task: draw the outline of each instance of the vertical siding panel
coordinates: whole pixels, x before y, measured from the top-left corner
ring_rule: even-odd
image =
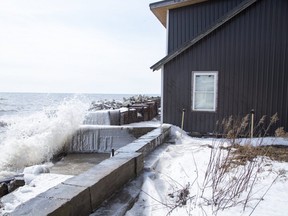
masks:
[[[287,42],[288,34],[288,29],[287,22],[282,20],[282,24],[281,29],[282,29],[281,33],[282,38],[280,46],[284,48],[283,51],[281,65],[281,72],[282,82],[281,86],[285,86],[287,88],[283,88],[281,101],[282,103],[282,115],[280,120],[282,121],[282,125],[280,126],[286,126],[286,132],[288,129],[288,84],[287,86],[288,80],[288,54],[288,40]],[[287,21],[288,17],[287,13],[288,9],[288,4],[286,4],[286,7],[281,7],[282,9],[282,13],[280,14],[284,14],[286,15],[280,18]]]
[[[264,65],[265,59],[262,57],[264,50],[263,51],[264,45],[262,41],[264,41],[265,34],[264,30],[261,16],[257,13],[255,11],[255,13],[257,16],[257,26],[259,26],[258,36],[258,40],[257,42],[258,46],[258,50],[257,48],[259,55],[257,56],[258,64],[258,73],[258,83],[259,85],[257,86],[259,91],[259,96],[258,109],[254,110],[256,111],[256,116],[258,116],[258,118],[261,118],[263,114],[264,115],[265,112],[263,104],[264,104],[265,100],[263,94],[265,90],[265,86],[261,84],[263,83],[265,78],[264,75],[265,75],[264,70]],[[262,3],[258,3],[260,4],[259,7],[260,8],[263,10],[264,10],[263,5]]]
[[[259,25],[260,27],[259,19],[259,15],[258,17],[256,13],[254,13],[254,19],[255,27],[252,29],[254,29],[253,36],[255,56],[255,84],[254,82],[255,88],[254,94],[255,106],[255,115],[257,115],[257,113],[260,107],[259,106],[260,102],[261,104],[261,97],[257,97],[258,94],[260,93],[259,88],[259,78],[261,75],[260,71],[260,67],[259,54],[260,56],[259,47],[260,47],[259,43],[259,39],[255,33],[260,31]]]
[[[230,102],[232,97],[231,96],[232,91],[231,90],[228,84],[230,83],[231,70],[229,69],[227,70],[230,70],[226,73],[223,81],[225,84],[226,85],[225,98],[224,98],[227,109],[225,112],[226,113],[230,113],[231,108],[232,104]],[[222,39],[221,43],[223,47],[218,51],[220,51],[219,55],[221,55],[223,59],[222,63],[220,64],[228,64],[229,60],[228,61],[227,44],[228,46],[227,40],[227,36],[228,35],[220,33]]]
[[[267,37],[266,41],[267,41],[266,45],[268,50],[267,49],[267,53],[265,53],[265,57],[266,57],[268,61],[268,55],[270,56],[269,59],[267,66],[268,79],[266,80],[267,84],[267,98],[265,106],[267,107],[267,113],[269,116],[274,114],[271,108],[271,104],[273,103],[273,88],[273,77],[274,79],[273,65],[272,61],[274,61],[272,48],[273,46],[273,40],[276,39],[272,37],[273,25],[272,23],[273,15],[273,3],[272,5],[270,0],[269,2],[269,5],[267,4],[270,10],[269,9],[269,14],[268,14],[270,18],[267,23],[266,27]]]
[[[259,70],[260,64],[259,58],[260,52],[259,36],[257,34],[259,33],[260,29],[260,23],[259,23],[261,19],[259,19],[258,13],[254,12],[255,13],[251,12],[254,25],[251,25],[251,47],[253,47],[253,52],[254,58],[252,63],[250,63],[254,65],[254,68],[252,72],[254,75],[254,81],[253,85],[254,87],[253,96],[252,101],[253,99],[253,107],[256,117],[259,107],[259,103],[261,103],[261,97],[258,97],[259,93],[260,95],[259,86],[259,78],[261,75],[261,71]]]
[[[285,48],[286,48],[284,52],[284,57],[285,61],[283,61],[283,68],[282,72],[284,75],[283,83],[286,83],[282,86],[286,86],[286,90],[284,87],[284,93],[285,97],[281,98],[283,99],[283,108],[281,109],[285,109],[286,108],[283,113],[283,118],[285,119],[280,119],[283,121],[283,125],[280,126],[286,126],[286,131],[288,131],[288,111],[287,109],[288,105],[288,101],[287,97],[288,93],[288,84],[287,86],[288,80],[288,75],[287,70],[288,64],[287,66],[288,58],[288,48],[287,41],[286,39],[286,44]],[[285,38],[287,38],[288,37],[287,30],[286,28],[286,33]]]
[[[254,25],[251,25],[254,21],[251,14],[251,10],[247,10],[249,11],[245,11],[245,12],[247,19],[245,19],[244,24],[246,34],[245,35],[245,39],[246,47],[249,48],[245,50],[245,57],[246,55],[245,63],[246,61],[245,68],[245,72],[247,75],[247,87],[248,91],[247,98],[247,106],[245,110],[243,112],[243,116],[247,114],[253,109],[255,109],[254,104],[254,100],[253,96],[254,92],[254,78],[255,74],[254,61],[254,51],[252,42],[251,37],[253,34],[251,27]],[[250,21],[252,23],[251,24],[247,23]]]
[[[246,95],[245,91],[246,87],[246,83],[244,82],[245,78],[245,70],[244,68],[245,66],[243,61],[245,57],[243,48],[244,49],[243,45],[245,33],[241,27],[242,27],[242,20],[237,19],[237,27],[236,31],[238,32],[237,49],[236,54],[235,52],[236,58],[236,60],[234,60],[237,64],[237,70],[239,74],[239,82],[240,90],[239,88],[240,94],[240,104],[239,104],[241,112],[240,113],[241,115],[245,107],[246,99]]]
[[[238,115],[240,111],[241,110],[240,107],[241,102],[239,102],[241,96],[240,93],[239,89],[240,87],[239,83],[240,75],[238,70],[237,72],[237,67],[235,63],[233,64],[234,63],[230,64],[230,70],[234,72],[234,83],[235,89],[238,89],[238,91],[235,91],[235,95],[234,102],[236,104],[235,111]],[[230,50],[231,50],[230,59],[232,63],[232,57],[237,58],[237,55],[235,51],[238,50],[237,43],[238,45],[237,34],[238,36],[236,25],[232,25],[231,28],[232,29],[231,31],[232,43],[231,41],[232,46]]]
[[[271,72],[270,70],[271,77],[270,81],[271,85],[270,96],[270,100],[269,98],[270,103],[268,104],[271,111],[271,114],[278,113],[279,115],[279,111],[277,109],[277,105],[279,105],[278,99],[279,95],[278,84],[277,86],[278,79],[277,81],[279,71],[278,66],[276,50],[277,49],[276,42],[278,38],[278,35],[274,35],[272,32],[270,39],[270,55],[271,55],[270,59],[273,63],[271,66]],[[270,5],[271,7],[270,9],[272,14],[271,19],[271,29],[275,28],[276,33],[278,28],[279,23],[277,21],[277,14],[276,16],[277,10],[277,3],[279,3],[279,1],[277,1],[273,3],[275,4]]]
[[[264,109],[264,114],[268,115],[270,114],[270,110],[267,105],[267,102],[269,98],[268,96],[271,89],[270,83],[269,80],[269,73],[270,61],[265,61],[264,63],[263,61],[264,71],[264,80],[262,85],[264,90],[264,100],[262,105]],[[261,27],[264,28],[264,41],[263,47],[265,47],[265,49],[261,57],[262,59],[267,60],[265,57],[269,52],[270,51],[269,42],[267,45],[266,42],[269,41],[269,37],[271,24],[271,22],[269,18],[266,22],[265,27],[263,25],[263,23],[261,23]],[[269,11],[268,8],[270,8],[270,2],[266,2],[265,7],[265,11],[267,11],[267,16],[270,17],[271,17],[270,9]]]
[[[221,48],[220,42],[220,38],[214,36],[215,34],[214,32],[213,34],[214,38],[215,37],[216,45],[216,47],[214,55],[215,55],[217,59],[216,64],[218,67],[219,72],[218,73],[218,100],[217,115],[217,119],[221,119],[224,114],[224,99],[223,94],[224,96],[225,87],[223,81],[224,72],[222,67],[220,67],[221,63],[221,59],[219,54],[218,56],[218,50],[222,49]]]

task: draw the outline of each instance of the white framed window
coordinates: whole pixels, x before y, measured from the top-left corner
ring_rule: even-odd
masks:
[[[218,76],[218,72],[216,71],[193,71],[192,74],[192,110],[195,111],[208,111],[215,112],[217,107],[217,96]]]

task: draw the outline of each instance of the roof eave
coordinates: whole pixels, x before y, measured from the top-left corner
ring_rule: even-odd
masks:
[[[167,23],[166,22],[167,12],[168,10],[182,7],[206,1],[209,1],[207,0],[165,0],[167,1],[163,1],[152,3],[150,5],[150,9],[161,23],[166,28]]]

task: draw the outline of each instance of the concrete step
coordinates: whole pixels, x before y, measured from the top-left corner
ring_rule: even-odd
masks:
[[[139,193],[140,195],[142,185],[143,183],[143,179],[142,175],[136,179],[126,184],[122,189],[118,191],[111,197],[107,200],[103,202],[103,204],[93,213],[89,215],[91,216],[124,216],[127,211],[131,208],[138,199]]]

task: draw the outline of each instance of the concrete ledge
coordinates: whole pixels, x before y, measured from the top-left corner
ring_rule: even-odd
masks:
[[[144,178],[139,178],[141,179],[130,181],[130,182],[126,184],[124,188],[116,192],[111,199],[107,200],[103,203],[102,203],[100,208],[96,209],[98,210],[93,213],[89,215],[92,216],[123,216],[133,205],[138,198],[139,194],[140,194],[142,185],[144,180]]]
[[[93,209],[96,209],[104,200],[108,198],[117,190],[130,180],[137,176],[137,163],[142,158],[140,153],[129,153],[127,154],[121,154],[104,161],[84,173],[67,180],[63,184],[82,187],[83,186],[88,187],[90,192],[90,201]],[[143,170],[143,163],[142,166]]]
[[[170,125],[165,124],[160,127],[155,129],[152,131],[147,133],[131,143],[117,150],[116,153],[120,153],[137,152],[142,153],[144,157],[150,153],[152,151],[158,146],[162,144],[168,137],[170,133],[171,127]]]
[[[144,165],[144,157],[159,145],[163,143],[170,133],[171,125],[164,125],[160,128],[157,128],[124,147],[118,149],[115,156],[109,159],[107,159],[85,172],[77,176],[71,178],[17,207],[10,215],[51,215],[55,216],[76,215],[88,215],[96,209],[107,199],[114,193],[122,187],[128,182],[138,176],[143,169]]]
[[[92,210],[90,202],[89,189],[86,187],[80,187],[72,186],[61,184],[56,186],[41,194],[34,198],[19,206],[11,213],[8,215],[16,215],[14,216],[23,215],[35,215],[39,216],[50,215],[60,216],[65,215],[88,215]]]

